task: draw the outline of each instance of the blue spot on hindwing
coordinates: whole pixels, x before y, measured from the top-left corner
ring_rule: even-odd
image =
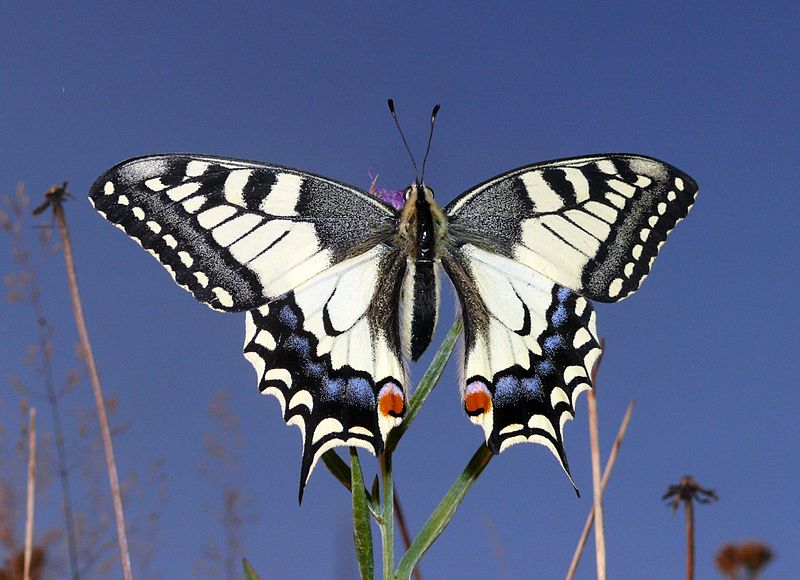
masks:
[[[568,312],[566,308],[563,304],[560,304],[553,313],[551,317],[551,322],[554,327],[558,327],[564,324],[567,320],[568,316]]]
[[[565,343],[563,336],[559,334],[555,334],[548,337],[544,340],[544,350],[548,352],[548,353],[552,353],[557,350],[564,347]]]
[[[375,396],[369,381],[360,377],[354,377],[347,380],[347,397],[352,403],[366,408],[374,407],[375,403]]]
[[[557,297],[559,301],[563,303],[564,302],[569,298],[572,293],[568,288],[562,287],[558,289],[557,296]]]
[[[344,393],[345,387],[345,382],[341,379],[326,379],[322,381],[323,393],[323,398],[330,400],[340,399]]]
[[[541,378],[537,376],[520,378],[510,375],[506,375],[497,379],[495,383],[494,401],[496,405],[510,407],[519,404],[524,400],[539,400],[543,397],[544,389]]]
[[[287,327],[293,330],[297,329],[298,322],[298,318],[297,316],[288,305],[284,305],[281,309],[278,317],[281,323]]]
[[[553,373],[555,369],[553,362],[545,358],[536,364],[536,370],[538,374],[543,375],[548,375]]]
[[[493,398],[495,403],[501,405],[508,405],[513,404],[518,396],[517,390],[519,386],[519,380],[512,376],[502,376],[495,381],[495,390]]]
[[[540,399],[543,394],[543,386],[540,378],[535,376],[531,377],[523,378],[521,382],[522,390],[531,398]]]
[[[309,339],[303,336],[295,334],[293,334],[285,339],[284,344],[285,348],[296,352],[304,358],[310,357],[310,343]]]
[[[309,361],[305,364],[304,370],[308,376],[315,378],[321,378],[325,375],[326,371],[325,365],[318,362]]]

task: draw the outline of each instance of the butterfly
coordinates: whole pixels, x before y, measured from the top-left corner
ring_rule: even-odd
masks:
[[[468,419],[482,428],[488,448],[496,454],[519,442],[540,443],[551,451],[572,481],[564,446],[563,425],[574,417],[577,395],[591,387],[591,371],[600,351],[592,300],[615,303],[639,289],[669,233],[688,214],[698,191],[694,180],[678,169],[658,159],[632,154],[603,154],[549,161],[520,167],[474,186],[441,208],[431,188],[418,177],[404,192],[405,203],[398,209],[358,188],[322,176],[279,165],[205,155],[165,154],[128,159],[105,172],[91,187],[90,200],[96,209],[157,259],[181,286],[213,309],[246,313],[244,355],[255,368],[261,392],[277,397],[285,423],[299,427],[303,442],[299,499],[320,455],[337,446],[356,446],[381,455],[389,432],[403,420],[407,399],[407,359],[417,360],[430,344],[437,325],[442,271],[451,281],[459,300],[464,345],[460,390]]]

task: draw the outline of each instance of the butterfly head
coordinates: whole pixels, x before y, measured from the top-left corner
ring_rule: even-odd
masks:
[[[406,203],[411,202],[415,204],[423,204],[432,202],[434,199],[434,193],[432,189],[419,180],[416,180],[404,190],[404,195]]]
[[[434,221],[443,219],[443,214],[435,199],[434,191],[428,186],[421,181],[416,180],[404,190],[405,203],[401,212],[401,220],[406,219],[426,219],[427,214],[433,214]],[[410,214],[414,214],[413,218]]]

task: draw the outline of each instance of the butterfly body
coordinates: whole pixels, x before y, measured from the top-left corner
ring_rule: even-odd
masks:
[[[399,210],[350,185],[284,166],[202,155],[168,154],[130,159],[110,169],[93,184],[89,197],[98,211],[152,253],[181,285],[202,302],[222,311],[247,311],[244,355],[255,367],[261,392],[277,397],[285,422],[299,427],[303,441],[301,492],[321,454],[337,445],[359,446],[379,455],[390,430],[402,421],[406,402],[406,357],[415,360],[429,347],[437,324],[442,271],[454,286],[465,331],[460,390],[467,417],[483,429],[487,445],[495,454],[520,441],[546,445],[569,475],[563,443],[564,424],[574,416],[577,395],[590,387],[592,368],[600,352],[592,300],[615,302],[633,293],[646,278],[665,239],[693,205],[698,187],[689,176],[663,161],[638,155],[608,154],[551,161],[518,168],[477,185],[441,209],[431,189],[418,180],[405,190],[406,204]]]
[[[430,345],[437,324],[440,298],[440,285],[439,274],[442,250],[445,243],[447,219],[436,202],[432,190],[419,182],[415,182],[405,190],[406,202],[400,212],[400,220],[398,230],[398,239],[406,254],[406,272],[403,284],[403,297],[404,303],[403,314],[406,319],[403,324],[406,351],[415,362]]]

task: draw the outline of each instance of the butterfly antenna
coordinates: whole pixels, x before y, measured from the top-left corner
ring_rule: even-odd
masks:
[[[436,117],[440,108],[440,103],[434,106],[431,114],[431,118],[429,135],[424,157],[422,165],[422,182],[424,183],[425,172],[426,164],[431,145],[434,128]]]
[[[414,157],[408,144],[398,120],[393,101],[392,99],[388,99],[388,106],[393,119],[396,125],[401,136],[402,140],[409,155],[411,159],[415,172],[416,177],[416,181],[419,182],[420,175]]]

